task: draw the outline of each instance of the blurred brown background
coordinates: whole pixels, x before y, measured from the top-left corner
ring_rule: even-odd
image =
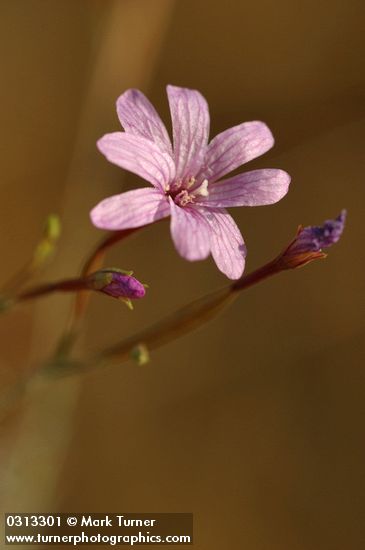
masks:
[[[282,167],[292,175],[291,192],[276,206],[233,211],[249,248],[248,271],[275,255],[292,236],[298,224],[319,223],[347,207],[349,220],[342,241],[331,250],[327,260],[274,278],[248,291],[223,315],[204,329],[155,352],[149,365],[142,367],[129,363],[64,381],[39,383],[1,427],[1,504],[5,511],[193,512],[195,516],[195,546],[200,549],[360,550],[364,548],[364,456],[364,229],[364,8],[360,0],[222,2],[207,0],[1,0],[0,5],[1,80],[0,187],[2,282],[8,279],[31,254],[47,213],[55,211],[62,215],[64,231],[58,256],[38,281],[77,274],[83,256],[101,234],[89,224],[88,211],[100,199],[141,182],[109,163],[96,151],[95,142],[103,133],[118,130],[114,101],[127,87],[141,87],[167,121],[166,83],[197,88],[209,99],[212,123],[211,135],[246,120],[261,119],[268,123],[276,138],[276,148],[246,167]],[[102,296],[93,297],[80,352],[99,349],[225,282],[211,261],[188,264],[173,249],[167,224],[157,224],[109,253],[107,264],[134,269],[138,277],[151,285],[147,297],[133,312]],[[51,352],[65,325],[71,299],[58,295],[18,309],[0,320],[2,379],[12,381]]]

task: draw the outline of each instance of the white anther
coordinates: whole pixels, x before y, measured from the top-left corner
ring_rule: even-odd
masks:
[[[206,179],[204,179],[200,186],[194,191],[194,195],[196,196],[199,195],[205,197],[209,196],[208,184],[208,180]]]

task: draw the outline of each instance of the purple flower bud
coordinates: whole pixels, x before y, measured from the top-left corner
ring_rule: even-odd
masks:
[[[297,237],[292,245],[291,250],[296,252],[319,251],[323,248],[327,248],[336,243],[341,237],[344,227],[346,216],[346,210],[342,210],[339,216],[333,220],[327,220],[320,226],[309,226],[302,229],[297,236]]]
[[[87,285],[89,289],[97,290],[115,298],[123,300],[131,309],[132,307],[131,300],[139,299],[145,296],[145,286],[135,278],[132,276],[132,272],[128,272],[113,268],[96,271],[87,278]]]
[[[323,258],[327,255],[322,252],[322,248],[327,248],[338,242],[342,234],[344,228],[346,216],[346,210],[342,210],[339,216],[332,220],[327,220],[320,226],[314,226],[300,227],[295,238],[281,256],[280,260],[286,268],[298,267],[305,264],[314,259],[319,258]]]

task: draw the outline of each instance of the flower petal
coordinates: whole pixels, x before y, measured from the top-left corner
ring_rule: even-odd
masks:
[[[262,122],[254,121],[252,122],[247,122],[231,128],[217,135],[210,143],[207,150],[204,162],[204,166],[198,175],[199,180],[208,179],[209,183],[214,182],[243,164],[263,154],[273,146],[274,140],[269,128]]]
[[[187,207],[183,208],[176,205],[170,197],[171,215],[171,234],[176,248],[181,256],[190,261],[202,260],[208,257],[210,252],[210,229],[203,215],[196,209]]]
[[[228,179],[217,182],[209,186],[209,195],[205,197],[199,197],[199,203],[211,207],[259,206],[264,205],[273,204],[277,202],[286,195],[290,181],[290,176],[284,171],[277,169],[262,169],[241,174]]]
[[[106,157],[111,162],[138,175],[160,189],[164,189],[170,181],[172,181],[175,175],[175,167],[172,159],[169,154],[162,152],[158,146],[153,142],[143,137],[122,132],[115,132],[103,136],[97,143],[99,149]]]
[[[159,146],[161,150],[172,156],[172,148],[170,139],[166,128],[154,107],[141,91],[134,89],[129,89],[120,96],[117,101],[117,111],[120,122],[127,133],[140,136],[155,142]]]
[[[163,218],[170,214],[170,207],[167,198],[159,190],[148,187],[130,191],[109,197],[100,202],[91,212],[90,216],[93,224],[97,227],[110,230],[118,230],[139,227],[153,222]]]
[[[206,218],[211,227],[210,239],[211,251],[213,257],[219,270],[225,274],[229,279],[236,279],[240,278],[244,270],[245,263],[246,249],[242,236],[232,217],[223,209],[210,209],[205,209]]]
[[[204,98],[198,91],[185,88],[176,87],[169,85],[167,91],[171,114],[173,131],[174,155],[176,167],[176,177],[182,179],[189,177],[194,176],[200,168],[204,159],[205,152],[208,141],[210,120],[207,102]]]

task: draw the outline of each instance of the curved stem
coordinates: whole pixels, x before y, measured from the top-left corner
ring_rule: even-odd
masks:
[[[117,359],[121,361],[129,359],[132,351],[140,345],[146,346],[148,350],[152,350],[167,344],[183,335],[201,327],[210,320],[215,317],[230,303],[236,298],[236,294],[232,293],[230,287],[226,287],[203,297],[187,305],[153,325],[116,345],[109,347],[104,350],[97,356],[100,360],[109,359]]]
[[[93,272],[98,270],[102,263],[105,255],[106,251],[115,244],[141,229],[143,227],[138,227],[136,228],[128,229],[109,233],[102,239],[89,256],[84,264],[82,269],[81,274],[84,277]]]
[[[97,270],[101,267],[107,250],[117,243],[134,233],[141,228],[136,228],[118,231],[107,234],[100,242],[88,257],[81,271],[81,276],[84,277]],[[86,311],[88,305],[90,294],[82,290],[76,294],[68,329],[69,333],[75,331],[79,325]]]

